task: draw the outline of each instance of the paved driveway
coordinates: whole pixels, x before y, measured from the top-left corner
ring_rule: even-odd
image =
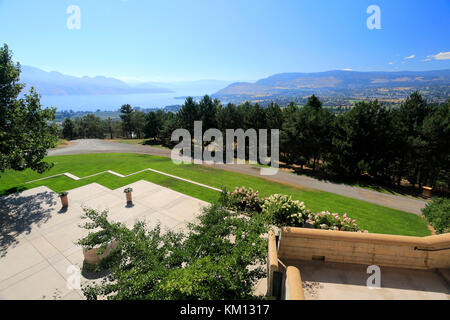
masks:
[[[168,149],[160,148],[149,146],[121,143],[98,139],[81,139],[72,141],[69,145],[49,150],[48,155],[51,156],[95,153],[145,153],[155,155],[170,157],[170,150]]]
[[[302,188],[316,189],[333,193],[388,207],[416,214],[421,216],[421,209],[425,207],[426,202],[422,200],[409,198],[401,196],[391,195],[353,186],[315,179],[310,177],[302,176],[287,172],[279,171],[276,175],[267,177],[260,175],[260,168],[249,165],[213,165],[212,167],[249,175],[261,177],[273,181],[291,185]],[[91,153],[141,153],[160,156],[170,157],[170,150],[148,146],[127,144],[95,139],[86,139],[82,140],[75,140],[68,146],[50,150],[49,156]],[[245,176],[241,184],[245,186]]]
[[[81,290],[72,290],[67,287],[67,282],[75,274],[72,265],[81,269],[83,261],[82,248],[74,243],[79,239],[86,235],[88,231],[79,227],[83,213],[82,206],[101,210],[108,209],[110,220],[122,222],[131,227],[136,221],[146,221],[150,227],[160,223],[163,230],[184,230],[187,223],[193,221],[195,217],[207,203],[146,181],[140,181],[113,191],[95,183],[69,191],[69,207],[67,212],[60,212],[61,205],[57,194],[45,187],[41,187],[0,198],[0,299],[82,299]],[[133,207],[128,209],[123,191],[127,187],[133,187]],[[83,277],[82,282],[91,281]]]

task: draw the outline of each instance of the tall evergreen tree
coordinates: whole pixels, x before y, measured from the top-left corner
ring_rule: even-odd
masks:
[[[425,164],[424,160],[425,142],[421,135],[423,122],[427,116],[431,113],[432,109],[426,102],[420,94],[418,91],[412,93],[401,106],[399,112],[399,120],[403,128],[398,134],[403,135],[405,142],[401,151],[402,156],[403,154],[402,165],[406,171],[405,175],[414,187],[418,181],[420,185],[420,179],[421,171]]]
[[[127,138],[132,138],[133,129],[132,122],[132,116],[134,111],[132,107],[128,104],[126,104],[121,107],[120,112],[121,113],[120,117],[122,121],[122,125],[124,134]]]
[[[189,131],[192,138],[194,134],[194,122],[201,119],[200,112],[198,104],[192,97],[188,97],[185,102],[181,108],[177,113],[178,121],[181,127]]]

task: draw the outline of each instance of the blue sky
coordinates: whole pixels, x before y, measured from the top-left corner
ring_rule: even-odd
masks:
[[[419,1],[413,0],[313,0],[128,0],[39,0],[0,0],[0,43],[6,42],[14,52],[14,60],[49,71],[54,70],[77,76],[111,76],[126,80],[170,81],[206,79],[237,80],[254,80],[283,72],[311,72],[341,69],[361,71],[386,70],[425,70],[450,68],[450,0]],[[365,12],[369,5],[378,5],[381,10],[381,30],[369,30],[365,24],[369,15]],[[79,5],[81,12],[81,30],[70,30],[65,26],[69,16],[66,12],[68,5]]]

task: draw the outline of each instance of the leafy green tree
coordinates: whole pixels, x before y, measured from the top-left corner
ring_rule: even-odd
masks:
[[[81,117],[76,117],[73,121],[75,129],[74,128],[75,136],[75,137],[80,138],[86,138],[86,133],[85,122],[83,121]]]
[[[104,137],[104,128],[101,119],[93,114],[86,114],[82,119],[83,124],[84,122],[85,133],[85,137],[88,138],[92,138],[103,139]]]
[[[104,126],[109,135],[110,139],[113,139],[113,121],[111,117],[108,117],[108,118],[104,120]]]
[[[73,122],[70,118],[65,118],[62,125],[63,126],[62,130],[62,134],[64,138],[71,140],[73,139],[75,135],[74,134],[75,126]]]
[[[63,134],[64,132],[64,125],[68,126],[66,130],[69,134],[69,129],[71,125],[70,122],[72,122],[73,126],[72,133],[73,131],[73,138],[78,138],[99,139],[103,139],[105,136],[105,132],[108,132],[108,120],[103,121],[98,117],[93,114],[87,114],[82,117],[77,117],[69,122],[67,117],[63,123]],[[113,123],[111,120],[111,126]]]
[[[164,113],[161,109],[156,112],[149,112],[146,116],[146,121],[144,130],[146,138],[154,139],[158,138],[161,134],[162,126],[163,128]]]
[[[238,216],[218,205],[212,205],[204,210],[203,214],[199,215],[197,222],[189,225],[187,234],[172,232],[162,233],[159,227],[149,229],[144,222],[138,222],[131,230],[119,223],[108,222],[107,212],[100,213],[94,210],[85,209],[86,216],[89,220],[84,227],[97,231],[78,241],[82,245],[88,247],[100,246],[100,250],[104,250],[110,241],[117,241],[118,246],[113,255],[103,263],[103,267],[107,268],[110,272],[105,281],[95,284],[89,284],[83,287],[83,292],[88,299],[96,299],[105,297],[112,300],[188,300],[253,299],[253,288],[257,281],[265,276],[263,268],[266,252],[266,242],[261,235],[267,232],[261,217],[249,219]]]
[[[131,118],[131,124],[132,130],[136,135],[139,140],[144,134],[145,127],[146,123],[146,115],[141,111],[137,111],[137,110],[132,113]]]
[[[124,137],[123,134],[122,121],[120,120],[112,120],[112,129],[113,137]]]
[[[450,199],[446,198],[435,198],[432,202],[428,203],[424,209],[422,209],[422,212],[425,217],[432,225],[435,229],[437,233],[445,233],[450,231]]]
[[[33,88],[24,97],[19,99],[18,97],[25,85],[19,83],[21,69],[19,63],[14,64],[12,60],[12,54],[6,43],[0,50],[0,172],[10,169],[21,171],[29,168],[40,173],[45,171],[52,167],[52,164],[43,161],[48,149],[56,146],[57,140],[58,129],[53,120],[55,119],[55,109],[42,108],[40,101],[40,97]]]

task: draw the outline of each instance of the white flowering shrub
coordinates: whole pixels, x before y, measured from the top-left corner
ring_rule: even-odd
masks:
[[[251,213],[257,212],[257,213],[261,212],[261,200],[259,196],[259,192],[257,191],[255,192],[252,188],[240,187],[236,187],[234,191],[228,193],[228,205],[230,209],[237,211]]]
[[[346,214],[342,215],[325,211],[317,213],[313,213],[306,209],[304,202],[292,199],[291,196],[280,194],[274,194],[261,200],[258,192],[250,188],[242,187],[238,187],[232,192],[223,191],[222,205],[227,208],[239,212],[245,212],[250,215],[257,213],[261,213],[267,222],[279,226],[304,227],[329,230],[356,232],[368,232],[360,230],[355,220],[347,216]]]
[[[306,214],[306,208],[304,203],[297,200],[293,200],[291,196],[284,195],[278,194],[274,194],[269,197],[265,198],[265,199],[262,205],[262,213],[267,216],[270,221],[279,226],[303,226],[305,220]]]
[[[363,232],[359,228],[357,224],[355,219],[352,219],[345,214],[342,216],[336,213],[331,213],[327,211],[318,213],[312,213],[308,211],[307,218],[305,221],[305,223],[312,227],[327,230],[345,231],[356,232]],[[368,231],[363,231],[366,233]]]

